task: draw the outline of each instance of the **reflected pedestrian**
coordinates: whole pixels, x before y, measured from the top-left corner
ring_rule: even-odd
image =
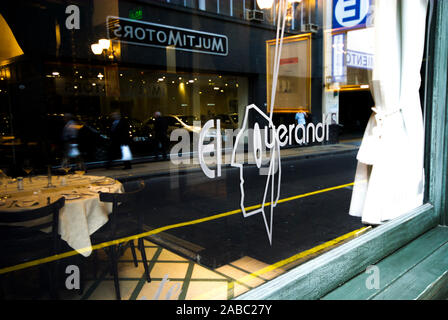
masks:
[[[62,163],[62,167],[66,167],[73,163],[79,162],[83,162],[82,159],[81,154],[79,150],[79,146],[78,141],[79,131],[82,126],[78,124],[74,116],[70,113],[66,113],[64,116],[65,125],[62,131],[61,139],[63,143],[64,147],[64,154]]]
[[[306,121],[307,115],[308,114],[304,111],[300,111],[296,113],[295,118],[297,125],[303,125],[304,128],[306,128],[307,120]],[[299,130],[300,133],[298,138],[300,139],[304,138],[303,137],[304,132],[301,130]],[[305,142],[304,144],[306,145],[307,143]]]
[[[167,138],[168,124],[166,118],[162,117],[162,115],[160,111],[156,111],[154,114],[155,121],[154,122],[154,131],[156,146],[156,157],[158,157],[160,152],[162,155],[164,160],[168,159],[167,158],[167,154],[168,136]]]
[[[120,112],[116,111],[111,113],[112,123],[110,130],[110,138],[111,142],[109,150],[108,158],[108,162],[105,168],[109,168],[113,160],[122,159],[124,165],[124,169],[132,169],[131,163],[132,157],[129,146],[131,140],[129,132],[129,125],[128,121],[124,118],[122,118]]]

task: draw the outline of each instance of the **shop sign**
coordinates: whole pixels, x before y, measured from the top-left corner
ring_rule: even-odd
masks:
[[[177,50],[224,56],[228,55],[228,38],[224,35],[210,33],[171,26],[134,20],[120,17],[107,16],[107,27],[109,39],[125,43],[137,45],[162,48],[171,47]]]
[[[373,69],[373,55],[371,54],[360,52],[348,50],[347,49],[346,58],[347,67],[366,69]]]
[[[332,48],[332,78],[333,82],[342,83],[346,81],[346,61],[344,52],[345,50],[345,33],[334,35],[331,37],[333,38],[332,43],[333,43]]]
[[[350,29],[366,27],[368,17],[370,8],[370,0],[333,0],[333,29]]]
[[[290,65],[297,64],[299,63],[299,59],[298,57],[294,57],[292,58],[285,58],[280,60],[280,65]]]

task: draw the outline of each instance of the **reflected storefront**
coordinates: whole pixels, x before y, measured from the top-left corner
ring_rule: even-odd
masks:
[[[102,143],[107,144],[107,137],[112,122],[110,116],[113,111],[118,109],[130,122],[131,148],[136,157],[151,157],[155,151],[154,122],[154,112],[161,112],[168,120],[168,137],[173,129],[191,126],[195,120],[204,123],[210,119],[219,117],[223,119],[228,129],[237,129],[239,112],[248,101],[248,77],[200,73],[153,71],[139,68],[111,67],[77,65],[75,72],[70,65],[52,63],[47,65],[46,86],[52,97],[51,104],[47,105],[48,115],[59,119],[63,126],[63,114],[67,112],[77,114],[82,122],[98,135],[106,138]],[[86,161],[105,161],[108,154],[97,152],[97,154],[86,154]],[[55,131],[55,139],[59,131]]]
[[[392,206],[396,218],[425,203],[423,195],[431,185],[423,182],[429,161],[422,141],[430,136],[420,128],[431,126],[423,120],[435,112],[426,101],[430,98],[425,77],[420,88],[409,85],[412,99],[395,109],[381,95],[391,80],[378,71],[386,70],[385,43],[405,42],[406,28],[397,28],[397,38],[382,40],[375,29],[394,22],[401,23],[410,15],[401,4],[391,8],[404,19],[385,20],[385,1],[400,3],[407,0],[318,1],[194,0],[100,0],[78,1],[21,0],[0,2],[0,212],[6,213],[0,225],[11,240],[15,229],[9,229],[14,213],[33,212],[56,203],[58,226],[50,231],[60,236],[58,247],[53,243],[49,254],[26,260],[1,259],[0,280],[16,281],[15,272],[26,272],[40,265],[57,268],[45,258],[70,266],[79,266],[89,289],[81,295],[83,299],[111,297],[121,299],[159,298],[168,278],[175,284],[165,294],[167,299],[231,299],[260,294],[261,287],[288,276],[295,268],[344,246],[396,223],[392,218],[365,219],[363,212],[373,212],[374,205]],[[429,74],[430,53],[415,49],[408,78],[418,83],[418,72]],[[426,0],[412,8],[419,17],[419,44],[431,36]],[[322,296],[331,274],[304,280],[310,297]],[[69,297],[74,291],[50,280],[49,290],[52,299],[56,286]],[[388,205],[377,197],[387,189]],[[360,256],[375,249],[365,246],[359,249]],[[13,299],[21,295],[8,289],[4,291]],[[417,130],[411,133],[403,129],[405,122]],[[391,46],[398,58],[401,46]],[[19,220],[13,227],[29,228]],[[406,156],[415,160],[397,163]],[[398,67],[394,79],[402,75]]]
[[[85,140],[94,139],[98,145],[107,145],[111,122],[110,115],[116,109],[130,122],[132,146],[136,158],[150,158],[154,153],[153,131],[150,124],[155,112],[159,111],[164,116],[181,116],[192,117],[203,124],[210,119],[225,118],[225,128],[236,129],[241,123],[245,107],[251,103],[267,108],[269,97],[270,76],[266,77],[266,54],[265,43],[273,43],[275,36],[275,9],[260,11],[252,0],[244,2],[245,13],[264,12],[261,22],[239,13],[237,1],[231,1],[230,11],[225,9],[225,1],[219,1],[218,16],[210,16],[207,12],[215,12],[211,3],[169,3],[162,1],[148,1],[144,6],[124,1],[79,2],[80,21],[84,24],[78,29],[72,17],[74,13],[58,3],[24,3],[30,22],[34,27],[35,36],[28,35],[22,16],[6,4],[2,13],[14,33],[17,46],[25,50],[25,54],[17,53],[13,59],[3,63],[3,69],[14,74],[2,83],[12,85],[20,94],[20,99],[13,95],[2,111],[3,118],[15,118],[13,135],[17,144],[21,146],[31,143],[46,154],[47,160],[33,159],[37,167],[59,166],[62,155],[60,133],[64,124],[63,114],[71,113],[82,123]],[[305,52],[291,46],[291,57],[282,58],[287,71],[294,61],[306,73],[289,74],[290,80],[280,80],[278,90],[284,91],[288,106],[275,107],[277,125],[294,123],[296,112],[302,110],[311,113],[311,104],[314,124],[322,121],[321,77],[319,73],[321,68],[321,37],[308,35]],[[317,17],[321,12],[310,3],[292,6],[288,14],[294,18],[288,20],[288,33],[297,34],[311,23],[311,7]],[[81,152],[86,163],[99,164],[107,160],[106,147],[91,148],[80,141]],[[306,102],[294,96],[287,98],[292,82],[295,89],[305,88],[306,96],[301,95]],[[18,146],[13,166],[19,167],[25,156]],[[12,157],[6,154],[1,164],[11,166]],[[36,141],[34,131],[38,131],[45,136]],[[29,105],[34,105],[32,113],[25,112]],[[9,103],[13,107],[10,114],[6,107]]]

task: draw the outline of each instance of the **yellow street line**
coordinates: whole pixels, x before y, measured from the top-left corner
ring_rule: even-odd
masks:
[[[305,251],[299,253],[286,259],[282,260],[271,265],[265,267],[257,271],[242,277],[231,282],[233,283],[246,284],[250,280],[255,279],[267,273],[275,270],[300,259],[316,253],[333,246],[349,238],[357,236],[357,234],[367,229],[367,226],[362,228],[358,229],[339,237],[317,246]],[[216,294],[219,288],[210,291],[206,293],[200,295],[194,298],[196,300],[204,300],[208,298],[213,298],[213,295]]]
[[[308,256],[316,253],[325,249],[333,246],[345,240],[354,236],[358,233],[366,229],[366,227],[358,229],[339,237],[317,246],[310,249],[297,254],[289,258],[280,261],[250,274],[239,279],[237,281],[244,283],[244,282],[262,275],[268,272],[275,270],[293,262],[297,260]]]
[[[141,238],[160,233],[164,231],[173,229],[197,224],[241,213],[241,209],[235,210],[215,215],[190,221],[175,224],[162,227],[143,233],[119,239],[106,242],[88,247],[83,248],[47,257],[12,266],[0,269],[0,274],[2,274],[23,269],[41,264],[50,262],[62,259],[82,253],[99,249],[114,245],[116,245]],[[290,201],[315,195],[348,187],[354,185],[354,183],[350,183],[344,185],[323,189],[308,193],[279,200],[278,204]],[[246,211],[257,209],[261,207],[261,204],[245,208]],[[268,206],[272,203],[267,203],[264,205]]]
[[[354,186],[355,182],[339,186],[328,188],[300,195],[295,196],[288,198],[282,199],[278,201],[278,204],[291,201],[294,200],[311,196],[327,192],[345,188],[352,186]]]

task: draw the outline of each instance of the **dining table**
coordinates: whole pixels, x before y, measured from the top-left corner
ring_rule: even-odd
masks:
[[[108,217],[112,209],[112,204],[101,202],[99,198],[99,192],[118,193],[124,193],[124,187],[119,181],[108,177],[76,174],[70,174],[61,176],[35,176],[31,178],[17,179],[10,179],[9,183],[3,183],[0,187],[0,211],[18,211],[30,210],[45,206],[63,197],[66,199],[64,207],[60,210],[58,232],[63,240],[72,248],[85,257],[89,256],[92,252],[92,246],[90,236],[108,222]],[[32,225],[33,221],[17,223],[13,226],[27,227]],[[49,232],[49,230],[40,230],[44,232]]]

